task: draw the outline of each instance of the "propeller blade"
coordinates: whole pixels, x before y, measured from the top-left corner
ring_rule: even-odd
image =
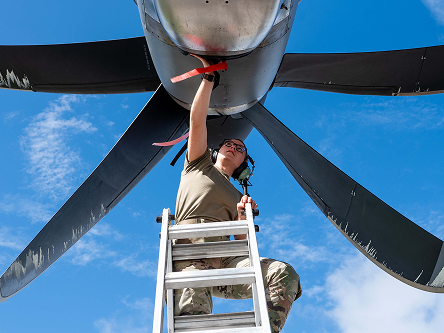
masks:
[[[380,268],[396,278],[416,288],[428,291],[444,293],[444,250],[443,241],[423,229],[396,211],[341,171],[303,141],[278,120],[258,102],[253,108],[243,112],[243,116],[250,121],[266,140],[296,180],[324,214],[353,245]]]
[[[51,219],[17,258],[0,278],[0,303],[12,296],[24,287],[39,275],[53,263],[84,235],[131,191],[136,185],[161,159],[171,147],[156,147],[151,144],[157,141],[167,141],[182,135],[188,130],[188,118],[189,112],[173,101],[161,85],[131,125],[109,153],[93,172]]]
[[[159,86],[160,82],[149,52],[145,37],[138,37],[126,39],[96,42],[69,44],[47,45],[0,46],[0,88],[6,88],[30,90],[40,92],[93,94],[127,93],[153,91]]]
[[[282,61],[275,80],[274,86],[300,88],[340,93],[366,95],[413,95],[439,93],[444,92],[444,45],[439,46],[381,52],[316,54],[285,54]]]

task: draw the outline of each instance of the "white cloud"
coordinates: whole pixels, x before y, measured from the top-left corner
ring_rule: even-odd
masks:
[[[116,252],[110,250],[104,245],[96,241],[90,237],[87,237],[87,239],[81,239],[71,248],[70,253],[73,257],[71,260],[71,264],[77,265],[84,266],[98,259],[104,260],[103,259],[112,257],[116,256]]]
[[[299,222],[294,216],[286,214],[282,214],[266,220],[265,223],[261,223],[261,227],[259,235],[259,247],[268,246],[271,252],[276,257],[288,262],[297,261],[299,267],[303,264],[322,263],[330,263],[339,260],[341,251],[335,251],[335,256],[333,256],[327,246],[330,239],[326,234],[322,243],[326,245],[308,244],[302,234],[297,234],[303,230],[294,225]],[[306,219],[308,215],[313,215],[314,211],[303,208],[301,216]]]
[[[431,12],[435,19],[442,25],[444,25],[444,1],[440,0],[422,0],[422,1],[425,5]]]
[[[125,306],[128,312],[124,315],[120,314],[120,311],[107,318],[101,318],[93,322],[95,327],[100,333],[146,333],[151,332],[152,326],[152,314],[154,310],[154,303],[148,298],[138,299],[134,301],[129,301],[127,297],[121,301]]]
[[[29,218],[31,223],[35,223],[48,222],[52,215],[52,211],[49,205],[40,203],[40,202],[24,197],[17,195],[5,195],[0,203],[0,211],[10,214],[14,213],[15,214]]]
[[[154,310],[154,305],[150,298],[137,299],[133,301],[129,301],[127,297],[122,300],[122,303],[126,305],[127,307],[132,309],[134,310],[138,310],[142,311],[146,313],[150,312],[150,310]]]
[[[350,105],[345,113],[341,114],[340,124],[344,124],[345,121],[358,122],[362,125],[369,126],[389,126],[391,130],[427,130],[441,128],[444,123],[444,119],[442,107],[435,104],[423,101],[413,97],[398,99],[393,99],[389,101],[383,100],[375,97],[370,99],[367,103],[359,105]]]
[[[416,97],[411,97],[393,98],[389,100],[381,97],[367,97],[365,103],[343,103],[338,106],[342,109],[340,113],[334,113],[328,116],[324,115],[313,127],[324,128],[329,131],[330,141],[321,142],[319,147],[325,150],[335,146],[331,141],[334,137],[334,132],[341,128],[345,130],[350,127],[350,123],[357,123],[358,125],[385,128],[391,131],[411,131],[441,129],[444,125],[444,110],[442,106]]]
[[[338,326],[343,333],[372,333],[376,332],[385,333],[401,332],[406,333],[441,332],[444,325],[444,298],[439,294],[434,294],[418,290],[395,279],[380,269],[360,254],[349,258],[327,278],[326,290],[330,305],[327,313]]]
[[[115,266],[120,268],[124,271],[129,272],[137,276],[144,276],[157,277],[157,263],[154,263],[149,260],[138,260],[137,255],[133,255],[116,261],[114,263]]]
[[[112,237],[116,240],[121,240],[125,237],[122,234],[115,230],[114,230],[110,224],[105,223],[101,222],[103,223],[97,224],[90,230],[88,234],[91,236],[108,236]]]
[[[17,117],[20,113],[19,111],[10,111],[12,112],[8,112],[4,117],[4,121],[9,121]]]
[[[127,256],[121,254],[117,251],[111,250],[113,242],[119,242],[129,237],[124,235],[113,229],[111,225],[105,223],[101,223],[95,225],[90,231],[71,248],[68,255],[72,264],[81,266],[85,266],[94,262],[104,263],[110,266],[115,267],[124,272],[128,272],[136,276],[145,277],[157,277],[157,262],[154,263],[148,260],[138,260],[138,253]]]
[[[79,97],[70,95],[64,95],[55,101],[50,103],[50,106],[41,113],[34,117],[32,121],[25,130],[25,134],[22,138],[21,143],[22,148],[29,162],[28,172],[33,176],[32,186],[40,193],[49,195],[54,198],[63,197],[67,195],[71,190],[71,184],[74,178],[73,174],[77,172],[80,165],[80,156],[68,144],[68,140],[71,135],[79,133],[90,133],[96,130],[91,123],[83,119],[65,117],[66,112],[72,111],[71,104],[80,101]]]
[[[0,247],[5,247],[14,250],[21,250],[25,247],[25,243],[21,237],[11,232],[10,228],[4,226],[0,226]]]

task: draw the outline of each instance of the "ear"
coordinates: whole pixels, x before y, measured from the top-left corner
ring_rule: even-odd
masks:
[[[250,174],[250,170],[246,161],[244,161],[240,166],[233,171],[232,177],[237,180],[242,180]],[[241,178],[243,179],[240,179]]]

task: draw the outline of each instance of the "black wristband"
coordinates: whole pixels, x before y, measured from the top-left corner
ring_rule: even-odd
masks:
[[[215,75],[210,74],[206,73],[202,74],[202,79],[204,79],[210,82],[214,82],[215,80]]]

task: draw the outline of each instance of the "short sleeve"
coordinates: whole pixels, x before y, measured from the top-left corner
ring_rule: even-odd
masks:
[[[189,162],[186,155],[185,160],[183,174],[186,174],[190,172],[198,169],[202,169],[213,164],[211,160],[210,150],[207,148],[205,152],[200,156],[194,160]]]

